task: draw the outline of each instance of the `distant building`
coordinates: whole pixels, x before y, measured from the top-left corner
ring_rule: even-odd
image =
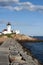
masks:
[[[0,35],[2,35],[2,32],[0,32]]]
[[[18,30],[15,31],[11,29],[11,25],[8,21],[7,28],[8,29],[4,29],[2,32],[1,34],[0,32],[0,36],[2,34],[9,34],[13,33],[18,34],[21,32]]]
[[[18,30],[15,31],[16,34],[20,34],[20,31]]]
[[[1,32],[4,34],[11,34],[12,33],[11,28],[11,24],[9,22],[7,25],[7,29],[5,29]]]

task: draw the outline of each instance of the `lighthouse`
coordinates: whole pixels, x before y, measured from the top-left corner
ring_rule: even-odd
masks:
[[[8,21],[7,27],[7,31],[10,32],[11,32],[11,25]]]
[[[8,29],[4,29],[2,32],[2,34],[11,34],[12,33],[11,26],[11,25],[8,21],[7,28]]]
[[[7,28],[7,32],[10,33],[11,33],[11,25],[8,21]]]
[[[11,25],[8,21],[7,28],[2,31],[2,34],[12,34],[10,33],[20,34],[20,31],[18,30],[14,31],[14,29],[13,31]],[[1,34],[1,33],[0,32],[0,34]]]

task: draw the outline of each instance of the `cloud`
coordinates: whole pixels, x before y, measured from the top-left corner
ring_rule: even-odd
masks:
[[[14,10],[18,11],[23,10],[36,11],[43,11],[43,5],[35,5],[30,2],[20,2],[20,0],[0,0],[0,8],[6,8],[10,10],[11,10],[15,11]]]
[[[19,2],[19,0],[0,0],[0,2]]]

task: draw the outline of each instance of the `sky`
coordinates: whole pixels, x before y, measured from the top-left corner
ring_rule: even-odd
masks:
[[[0,0],[0,32],[2,32],[2,30],[6,28],[6,25],[9,21],[12,25],[12,29],[15,30],[20,30],[21,33],[26,35],[35,36],[43,36],[43,0]]]

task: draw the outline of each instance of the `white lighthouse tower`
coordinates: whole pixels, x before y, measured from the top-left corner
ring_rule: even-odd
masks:
[[[20,34],[20,31],[18,30],[14,31],[11,29],[11,25],[8,21],[7,28],[8,29],[4,29],[2,32],[2,34],[12,34],[10,33]]]
[[[8,34],[12,33],[11,30],[11,25],[8,21],[7,28],[7,33],[10,33]]]

